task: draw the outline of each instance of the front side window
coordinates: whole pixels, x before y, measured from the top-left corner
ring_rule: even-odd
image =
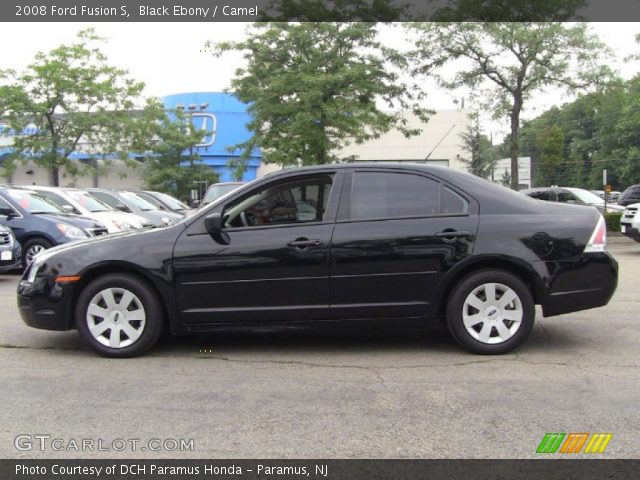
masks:
[[[323,220],[332,184],[332,178],[328,176],[321,176],[267,187],[241,200],[225,209],[224,214],[226,227],[240,227],[315,222]]]
[[[551,191],[545,190],[543,191],[534,191],[526,194],[532,198],[545,201],[553,201]]]
[[[581,202],[570,192],[565,191],[561,191],[557,193],[557,201],[561,203],[577,204],[581,204],[583,202]]]

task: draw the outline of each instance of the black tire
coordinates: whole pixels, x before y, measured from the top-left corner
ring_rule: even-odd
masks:
[[[446,310],[447,316],[447,325],[452,336],[461,345],[471,352],[478,354],[491,355],[503,354],[511,351],[523,343],[528,336],[533,326],[535,314],[535,307],[532,294],[524,282],[514,275],[508,272],[500,270],[481,270],[468,275],[458,282],[449,297]],[[484,322],[469,327],[475,332],[474,336],[465,326],[463,315],[465,311],[470,315],[481,313],[479,309],[465,304],[468,296],[474,291],[479,293],[486,302],[489,296],[483,286],[488,284],[498,284],[508,287],[518,296],[503,309],[492,308],[490,304],[484,312],[490,338],[485,342],[480,340],[481,332],[484,326]],[[496,323],[501,322],[509,331],[516,322],[509,320],[503,320],[501,316],[507,310],[519,310],[518,301],[521,307],[522,313],[520,324],[507,340],[502,341]],[[502,296],[494,295],[498,302],[505,293],[502,286],[497,286]],[[493,340],[500,343],[487,343]]]
[[[143,280],[135,276],[126,274],[107,274],[92,281],[80,292],[75,311],[75,319],[77,328],[84,341],[99,354],[108,357],[124,358],[138,356],[143,354],[156,344],[163,331],[164,321],[164,312],[159,297],[151,287]],[[91,303],[99,293],[102,299],[102,292],[112,289],[116,303],[123,301],[125,291],[131,292],[135,296],[131,303],[138,313],[142,308],[145,317],[144,323],[134,320],[122,319],[119,312],[114,320],[133,326],[136,332],[140,332],[138,337],[130,344],[114,348],[101,342],[110,341],[114,328],[107,328],[104,333],[96,338],[91,332],[89,322],[102,321],[100,316],[93,316],[89,317],[87,312]],[[116,327],[118,332],[118,339],[125,343],[130,339],[121,327]],[[123,311],[126,307],[110,309],[105,302],[104,311]],[[123,294],[119,298],[115,298],[119,294]]]
[[[46,250],[52,247],[53,245],[50,241],[45,238],[39,237],[28,240],[22,247],[22,265],[25,269],[29,264],[28,257],[32,249],[36,248],[41,247]]]

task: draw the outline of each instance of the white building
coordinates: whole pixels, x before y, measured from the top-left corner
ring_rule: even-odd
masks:
[[[532,184],[531,179],[531,157],[518,157],[518,190],[530,188]],[[491,180],[495,183],[500,183],[505,176],[505,175],[510,176],[511,172],[511,158],[502,158],[504,159],[497,160],[494,166],[493,172]]]
[[[353,144],[344,149],[338,154],[343,158],[354,156],[356,161],[371,162],[395,161],[418,162],[445,166],[466,171],[466,164],[460,159],[466,154],[461,146],[463,142],[460,136],[471,123],[466,111],[462,110],[442,110],[432,115],[427,123],[423,123],[414,115],[410,113],[405,113],[409,128],[419,128],[423,131],[419,135],[407,138],[399,131],[394,129],[382,135],[378,138],[359,144]],[[263,164],[258,168],[258,176],[280,169],[279,165]]]

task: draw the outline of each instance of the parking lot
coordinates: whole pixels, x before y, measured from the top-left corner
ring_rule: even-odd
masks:
[[[344,335],[292,334],[227,334],[166,340],[144,357],[125,360],[104,359],[85,349],[76,332],[45,332],[26,327],[18,317],[15,296],[18,274],[0,275],[0,400],[1,456],[15,458],[102,458],[106,457],[235,458],[307,457],[370,458],[438,458],[457,457],[530,458],[546,432],[610,432],[614,435],[603,457],[635,457],[640,443],[639,334],[638,328],[640,261],[640,245],[623,238],[613,238],[609,248],[620,263],[619,287],[608,307],[545,319],[539,317],[528,342],[514,353],[498,357],[472,356],[457,346],[445,332]],[[118,439],[193,439],[193,451],[61,451],[15,448],[16,436],[41,434],[65,440],[102,439],[107,446]]]

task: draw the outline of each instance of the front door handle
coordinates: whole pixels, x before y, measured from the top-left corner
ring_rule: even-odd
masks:
[[[296,248],[301,249],[305,249],[311,246],[321,246],[321,240],[316,239],[299,238],[286,244],[287,246]]]
[[[469,237],[471,232],[465,231],[446,230],[435,234],[436,237],[441,238],[450,238]]]

